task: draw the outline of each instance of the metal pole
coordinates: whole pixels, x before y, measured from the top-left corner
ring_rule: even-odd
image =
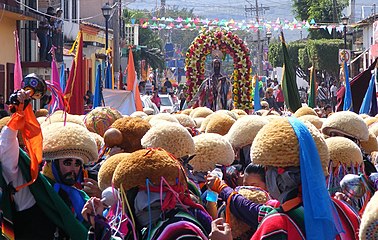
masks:
[[[120,63],[120,21],[121,5],[121,1],[119,0],[114,0],[114,3],[117,4],[117,5],[114,12],[113,19],[113,48],[112,52],[113,56],[113,61],[112,65],[114,72],[114,79],[117,80],[119,79]]]
[[[108,49],[108,18],[106,18],[105,28],[106,28],[105,32],[106,36],[105,45],[105,54]]]
[[[343,28],[344,34],[344,49],[348,48],[347,47],[347,41],[346,37],[347,29],[346,25],[344,25],[344,30]]]

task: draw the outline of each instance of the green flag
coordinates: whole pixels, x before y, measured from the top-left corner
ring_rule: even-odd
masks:
[[[315,81],[316,83],[315,76],[316,78],[314,66],[312,66],[310,72],[310,91],[308,97],[308,106],[312,108],[315,108],[316,104],[316,86]]]
[[[281,38],[283,54],[283,76],[281,85],[283,90],[284,97],[285,103],[288,109],[294,112],[302,106],[300,98],[296,81],[296,75],[289,56],[286,44],[284,38],[283,32],[281,32]]]

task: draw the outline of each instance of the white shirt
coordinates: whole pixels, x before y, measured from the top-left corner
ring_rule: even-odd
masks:
[[[18,187],[26,182],[23,177],[21,172],[18,167],[19,151],[19,145],[18,141],[17,136],[18,131],[15,131],[5,126],[2,130],[0,134],[0,161],[2,165],[2,173],[5,180],[8,185],[10,181],[14,187]],[[24,187],[14,194],[14,198],[16,207],[16,211],[20,211],[28,209],[33,206],[36,202],[28,187]]]
[[[336,97],[337,95],[337,87],[334,85],[332,85],[330,89],[331,95],[331,97]]]

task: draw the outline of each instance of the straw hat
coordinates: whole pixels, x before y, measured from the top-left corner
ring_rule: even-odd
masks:
[[[297,137],[292,127],[287,118],[280,118],[269,123],[262,128],[257,134],[252,144],[251,151],[251,159],[254,164],[259,164],[265,166],[282,167],[299,166],[300,162],[299,151],[299,145]],[[311,124],[307,122],[304,122],[311,134],[315,142],[320,157],[321,163],[324,173],[328,173],[327,169],[329,161],[329,155],[327,146],[324,139],[319,131]]]
[[[40,125],[48,118],[46,117],[38,117],[37,120],[38,121]]]
[[[147,114],[148,115],[153,115],[154,113],[154,109],[149,107],[145,107],[144,109],[143,107],[143,112]]]
[[[155,186],[160,186],[160,184],[162,177],[171,185],[183,184],[186,182],[186,178],[182,170],[179,162],[171,155],[163,149],[144,149],[133,152],[119,163],[114,172],[112,181],[114,186],[118,189],[122,183],[125,192],[134,187],[141,187],[146,186],[146,178]]]
[[[52,114],[41,124],[41,128],[43,128],[53,123],[60,122],[69,122],[73,123],[86,127],[81,117],[77,115],[74,115],[66,113],[65,114],[62,110],[58,110]]]
[[[374,124],[369,127],[369,131],[373,133],[377,136],[378,134],[378,124]]]
[[[190,117],[195,118],[203,117],[204,118],[211,114],[212,113],[214,112],[210,109],[206,107],[198,107],[194,109],[193,109],[190,114]]]
[[[213,113],[209,115],[205,118],[203,120],[200,125],[200,129],[199,127],[200,132],[205,132],[206,130],[206,128],[211,118],[211,117],[215,115],[215,113]]]
[[[242,195],[245,198],[254,203],[259,204],[265,204],[269,199],[268,193],[259,188],[251,187],[246,187],[244,186],[237,190],[238,194]],[[232,214],[231,213],[230,220],[230,224],[232,228],[232,235],[235,240],[239,237],[240,237],[251,229],[251,228],[248,224],[243,221],[242,221],[237,218]],[[250,237],[252,236],[247,236]]]
[[[89,132],[90,134],[95,140],[97,147],[98,153],[101,150],[104,145],[104,141],[103,137],[102,137],[98,134],[93,132]]]
[[[235,123],[235,120],[231,117],[225,114],[219,113],[215,113],[210,119],[206,127],[205,133],[216,133],[222,135],[223,135],[227,134],[232,125]]]
[[[190,134],[187,129],[179,124],[175,123],[165,122],[167,123],[161,123],[154,126],[145,134],[141,140],[141,143],[144,148],[162,148],[172,154],[176,157],[179,158],[192,155],[195,153],[195,148],[193,140]]]
[[[109,107],[97,107],[91,111],[85,116],[84,121],[85,125],[89,131],[94,132],[98,134],[103,137],[105,132],[116,120],[121,118],[123,117],[121,113],[117,110]]]
[[[269,105],[268,102],[264,101],[261,101],[260,104],[262,109],[264,110],[268,110],[269,109]]]
[[[2,128],[7,125],[11,118],[12,117],[7,116],[5,117],[4,117],[0,119],[0,133],[2,129]]]
[[[104,190],[108,187],[112,187],[112,182],[113,174],[115,170],[119,163],[130,155],[130,153],[118,153],[106,159],[101,166],[98,173],[98,184],[99,188],[103,191]]]
[[[218,134],[212,133],[206,133],[193,137],[195,147],[195,155],[190,163],[193,167],[194,171],[201,172],[205,172],[210,171],[214,169],[216,164],[219,164],[227,166],[231,164],[234,160],[234,152],[231,145],[228,140],[227,140]]]
[[[345,166],[350,166],[356,164],[361,164],[363,161],[362,154],[360,149],[356,143],[355,143],[351,140],[347,138],[341,137],[330,137],[325,140],[326,143],[328,148],[333,167],[335,167],[340,163]]]
[[[113,147],[117,146],[124,150],[124,152],[132,152],[143,148],[141,144],[141,139],[145,134],[152,126],[146,121],[140,118],[130,117],[125,117],[115,121],[108,130],[104,133],[104,141],[107,147]]]
[[[362,117],[361,118],[365,119],[371,117],[367,114],[360,114],[358,115]]]
[[[237,148],[241,148],[248,145],[251,145],[254,139],[258,132],[264,125],[268,124],[268,120],[267,120],[260,116],[254,115],[249,115],[244,117],[237,120],[232,126],[229,131],[225,136],[226,139],[230,142],[234,149]]]
[[[161,121],[168,122],[179,123],[179,121],[172,115],[168,113],[160,113],[156,115],[153,115],[151,119],[150,118],[149,123],[153,126],[161,122]]]
[[[259,109],[261,110],[255,111],[256,115],[261,115],[259,116],[265,115],[263,116],[267,115],[264,113],[268,113],[268,110],[264,109]]]
[[[330,137],[332,132],[336,132],[341,133],[360,140],[364,140],[364,141],[368,140],[369,134],[368,129],[365,123],[361,117],[354,112],[346,111],[337,112],[328,117],[323,124],[322,128],[322,132]]]
[[[364,119],[364,121],[368,127],[369,127],[377,122],[378,122],[378,118],[374,117],[368,117]]]
[[[193,119],[188,116],[189,115],[183,114],[174,114],[173,116],[177,119],[180,124],[185,127],[196,127],[196,124]]]
[[[303,106],[298,109],[297,110],[294,114],[294,116],[298,118],[302,116],[309,115],[311,115],[318,116],[316,112],[311,108],[307,106]]]
[[[49,113],[47,109],[40,109],[36,111],[35,112],[34,114],[36,118],[40,117],[44,117],[48,116]]]
[[[144,118],[148,116],[150,114],[148,114],[143,111],[137,111],[133,112],[130,116],[131,117],[135,117]]]
[[[368,203],[364,212],[362,216],[359,232],[359,239],[361,240],[365,240],[378,239],[378,193],[376,192],[373,196]]]
[[[199,129],[200,129],[201,132],[202,127],[201,127],[203,123],[206,118],[194,118],[193,121],[195,122],[196,126],[195,127]]]
[[[222,109],[220,110],[218,110],[214,113],[221,113],[227,115],[231,117],[236,121],[239,117],[237,116],[239,115],[231,111]]]
[[[265,119],[270,122],[273,121],[277,119],[281,119],[281,117],[280,116],[272,115],[268,115],[264,116],[266,115],[261,116]]]
[[[314,125],[317,129],[321,129],[323,124],[323,121],[316,115],[305,115],[298,117],[298,118],[303,121],[307,121]]]
[[[363,149],[365,153],[369,154],[374,151],[378,151],[378,142],[375,134],[369,129],[369,137],[368,141],[361,141],[361,148]]]
[[[48,125],[42,128],[43,142],[43,160],[51,160],[67,158],[72,158],[81,160],[85,164],[92,161],[96,161],[98,157],[97,145],[94,139],[86,128],[74,123],[68,122],[64,125],[64,122],[56,122]]]
[[[184,114],[189,116],[193,109],[189,108],[190,109],[186,109],[182,111],[181,110],[181,114]]]
[[[232,109],[231,112],[233,112],[240,116],[248,115],[244,110],[238,109]]]

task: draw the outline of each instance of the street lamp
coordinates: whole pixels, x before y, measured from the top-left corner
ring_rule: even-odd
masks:
[[[101,7],[102,13],[103,15],[106,20],[105,24],[106,30],[105,35],[106,33],[105,47],[105,51],[107,51],[108,47],[108,21],[111,14],[111,9],[112,11],[111,5],[110,7],[109,3],[105,3],[102,8]]]
[[[348,48],[346,47],[347,43],[346,38],[347,31],[347,27],[349,19],[349,18],[344,15],[345,16],[341,18],[342,22],[342,23],[344,26],[343,30],[344,34],[344,49]]]
[[[267,42],[268,40],[268,45],[269,47],[270,39],[272,36],[272,32],[268,31],[267,33],[266,31]]]

